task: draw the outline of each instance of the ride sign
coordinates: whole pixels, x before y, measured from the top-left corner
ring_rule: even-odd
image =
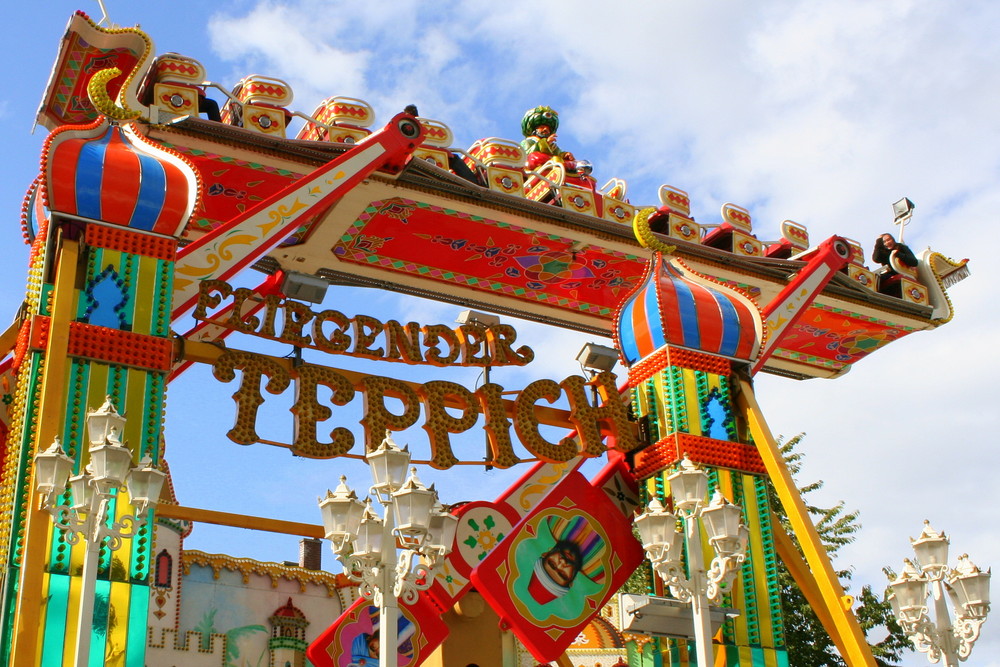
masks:
[[[345,406],[360,392],[363,397],[363,425],[366,450],[374,449],[387,431],[400,431],[417,424],[422,411],[432,454],[430,465],[444,470],[459,462],[452,449],[449,435],[463,433],[475,425],[482,414],[491,452],[489,465],[505,468],[520,462],[512,447],[511,426],[523,446],[539,460],[556,463],[567,461],[577,456],[597,457],[606,454],[603,435],[614,435],[618,451],[628,452],[639,446],[623,402],[607,398],[617,395],[614,373],[602,372],[589,381],[580,376],[571,376],[558,383],[549,379],[536,380],[519,392],[513,401],[504,400],[505,388],[490,382],[473,391],[451,381],[438,381],[416,384],[381,376],[359,374],[307,363],[297,363],[245,351],[225,350],[214,362],[214,376],[225,383],[235,380],[237,370],[243,375],[233,397],[237,404],[236,424],[226,435],[237,444],[249,445],[260,441],[255,426],[259,407],[266,401],[261,394],[262,380],[267,393],[281,394],[295,381],[295,401],[290,410],[294,417],[294,440],[290,447],[294,454],[309,458],[332,458],[348,454],[356,442],[353,432],[339,425],[328,434],[331,440],[323,443],[317,436],[318,424],[334,415],[330,406],[319,401],[320,386],[329,390],[332,406]],[[567,437],[554,444],[539,433],[540,421],[536,404],[541,398],[553,403],[564,395],[570,407],[566,427],[575,428],[577,438]],[[386,406],[386,397],[401,401],[403,414],[395,414]],[[603,404],[593,405],[588,398],[587,386],[592,386],[603,399]],[[446,408],[461,412],[455,417]]]

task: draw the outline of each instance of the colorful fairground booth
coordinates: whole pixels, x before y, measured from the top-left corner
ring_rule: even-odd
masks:
[[[297,110],[287,82],[257,74],[220,86],[192,54],[159,53],[140,29],[100,27],[80,12],[70,19],[37,120],[50,131],[21,219],[30,251],[25,302],[4,333],[0,557],[3,561],[2,665],[226,665],[251,654],[271,665],[363,665],[376,659],[375,629],[394,628],[399,666],[626,665],[788,665],[776,571],[779,560],[789,568],[849,665],[876,664],[755,399],[752,377],[762,371],[796,379],[837,377],[878,349],[914,332],[936,329],[953,317],[946,288],[967,275],[965,264],[926,250],[915,267],[896,266],[894,294],[882,293],[858,243],[846,238],[814,239],[795,221],[758,230],[748,210],[727,202],[718,220],[694,220],[686,192],[664,184],[657,202],[632,202],[622,178],[598,188],[591,166],[555,145],[558,114],[546,106],[528,111],[517,140],[490,137],[460,148],[444,122],[373,108],[363,100],[332,95],[310,114]],[[287,447],[295,456],[322,460],[390,448],[393,434],[419,423],[427,433],[427,464],[443,470],[458,462],[449,438],[475,427],[486,429],[490,466],[525,469],[506,494],[444,509],[455,527],[401,604],[397,623],[385,622],[353,578],[314,568],[318,538],[355,539],[345,524],[293,526],[256,519],[252,525],[302,535],[302,562],[278,564],[184,550],[183,539],[199,521],[249,525],[245,518],[184,505],[173,491],[163,436],[165,394],[171,381],[192,364],[211,364],[219,381],[238,387],[233,442],[252,446],[262,381],[271,394],[295,386],[295,428]],[[436,379],[422,383],[338,370],[334,354],[440,367],[530,365],[533,354],[510,325],[480,317],[455,325],[395,322],[311,307],[338,284],[393,291],[612,338],[628,375],[617,379],[606,369],[557,381],[542,378],[515,392],[488,381],[475,389]],[[254,336],[327,352],[330,366],[245,352],[238,341]],[[365,401],[363,432],[316,427],[351,400]],[[776,522],[766,486],[772,482],[797,539]],[[640,572],[646,595],[618,595],[624,581]],[[330,496],[330,509],[355,507],[343,488]],[[252,269],[261,275],[257,288],[231,286]],[[579,468],[584,459],[604,459],[601,472],[587,476]],[[566,437],[550,443],[540,425],[563,428]],[[385,407],[386,396],[403,402],[402,416]],[[176,330],[192,314],[193,329]]]

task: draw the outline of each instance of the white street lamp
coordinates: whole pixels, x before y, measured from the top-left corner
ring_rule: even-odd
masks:
[[[372,489],[379,495],[380,500],[387,498],[401,487],[411,458],[407,448],[400,449],[392,440],[387,430],[387,435],[376,450],[366,455],[366,460],[371,470],[374,482]]]
[[[641,542],[656,572],[677,599],[691,602],[695,626],[697,661],[699,665],[713,665],[709,602],[717,603],[722,594],[729,590],[740,564],[744,561],[749,532],[740,519],[743,510],[728,501],[717,490],[708,505],[704,503],[708,488],[708,475],[685,457],[678,471],[668,476],[676,515],[667,511],[658,499],[653,499],[646,510],[634,520]],[[705,570],[700,525],[702,524],[715,553],[709,568]],[[686,576],[681,554],[686,536],[688,573]],[[677,521],[684,523],[684,534],[677,530]]]
[[[97,574],[101,545],[106,540],[110,551],[118,550],[124,539],[135,537],[145,524],[147,510],[157,504],[166,474],[154,467],[150,458],[145,456],[138,466],[132,467],[132,453],[119,439],[126,422],[108,398],[99,409],[86,413],[90,460],[83,473],[70,477],[74,461],[66,455],[57,438],[49,448],[35,455],[36,490],[41,494],[41,508],[48,512],[68,544],[73,545],[86,540],[81,587],[79,621],[74,663],[79,667],[89,664],[89,657]],[[135,513],[125,515],[108,525],[110,502],[125,487]],[[57,504],[58,498],[67,490],[67,482],[72,499],[68,505]]]
[[[445,509],[437,500],[432,510],[425,550],[429,552],[437,550],[431,557],[441,561],[450,551],[456,535],[459,521],[458,517]]]
[[[339,484],[335,492],[328,492],[327,497],[320,500],[319,506],[321,511],[325,536],[333,542],[335,551],[342,549],[353,537],[357,532],[363,517],[366,505],[358,499],[354,491],[348,488],[346,484],[346,476],[341,476]]]
[[[73,459],[65,454],[57,436],[49,449],[35,455],[35,473],[37,490],[44,495],[42,505],[46,507],[55,505],[59,495],[64,492],[74,463]]]
[[[410,458],[410,452],[395,445],[389,431],[377,449],[366,456],[374,481],[369,497],[361,502],[342,476],[336,491],[319,500],[326,537],[331,540],[333,551],[344,566],[345,573],[359,585],[360,595],[379,607],[379,667],[397,667],[397,629],[399,600],[410,605],[415,602],[420,591],[428,589],[432,583],[434,570],[451,550],[454,541],[458,520],[438,502],[436,490],[423,486],[412,467],[408,477],[403,480]],[[383,506],[384,520],[375,510],[370,495]]]
[[[421,545],[430,528],[432,510],[437,502],[437,493],[422,484],[416,475],[416,468],[412,467],[408,478],[401,488],[392,494],[393,499],[392,506],[396,534],[404,547]]]
[[[114,435],[114,440],[119,440],[121,436],[115,435],[122,433],[127,420],[124,416],[118,413],[108,396],[102,406],[95,410],[88,410],[86,420],[89,442],[91,447],[99,446]]]
[[[958,558],[958,566],[949,572],[947,564],[949,540],[943,533],[937,533],[926,520],[920,537],[911,541],[917,560],[904,559],[903,570],[890,583],[889,600],[899,624],[919,651],[926,653],[930,662],[937,663],[943,659],[946,667],[957,667],[959,661],[966,661],[979,637],[981,627],[990,610],[989,589],[990,571],[983,572],[964,554]],[[934,621],[929,617],[927,600],[929,593],[934,599]],[[946,590],[957,618],[952,623],[945,595]]]

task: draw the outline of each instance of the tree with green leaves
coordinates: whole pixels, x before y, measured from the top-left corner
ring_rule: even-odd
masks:
[[[779,562],[779,581],[782,591],[782,608],[789,661],[797,667],[841,667],[845,665],[828,634],[785,566]],[[863,631],[867,634],[877,628],[884,628],[888,634],[884,639],[870,644],[876,661],[882,667],[897,666],[903,652],[914,648],[895,620],[889,603],[866,585],[856,599],[855,613]],[[843,501],[832,507],[824,508],[809,503],[807,495],[823,487],[821,480],[797,488],[814,520],[818,535],[832,558],[845,545],[853,542],[861,527],[858,511],[848,512]],[[780,437],[778,443],[787,466],[794,479],[802,468],[803,453],[795,450],[806,434],[799,434],[786,441]],[[773,487],[769,484],[772,508],[787,533],[794,536],[785,511],[778,500]],[[850,569],[836,571],[846,591],[852,573]]]

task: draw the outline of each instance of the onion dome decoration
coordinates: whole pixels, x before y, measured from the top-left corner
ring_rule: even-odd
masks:
[[[657,251],[647,267],[646,275],[635,290],[624,300],[617,313],[614,330],[615,342],[629,366],[666,345],[686,348],[708,354],[749,361],[759,354],[764,332],[763,317],[758,307],[745,293],[717,282],[690,269],[677,258],[668,261]]]
[[[274,612],[273,616],[278,618],[305,619],[303,612],[293,605],[291,597],[290,596],[285,604]]]
[[[199,183],[195,170],[182,156],[151,142],[137,132],[132,125],[122,126],[101,121],[93,125],[65,127],[53,132],[47,140],[43,154],[47,201],[50,211],[125,226],[133,229],[177,237],[181,235],[198,199]]]

